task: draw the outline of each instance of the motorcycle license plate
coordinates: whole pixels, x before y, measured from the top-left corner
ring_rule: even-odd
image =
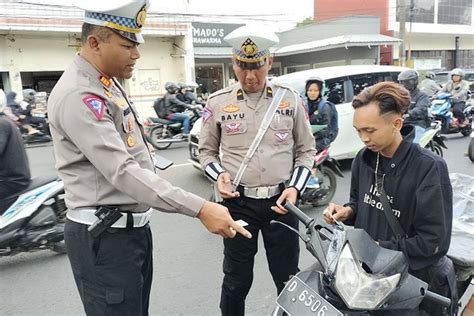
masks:
[[[334,316],[332,315],[342,316],[343,314],[307,285],[302,280],[295,276],[288,282],[283,290],[278,297],[276,303],[290,315],[304,316],[308,315],[327,316]]]

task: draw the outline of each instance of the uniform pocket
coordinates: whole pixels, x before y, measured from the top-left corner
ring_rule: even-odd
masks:
[[[248,140],[246,136],[247,128],[247,123],[244,121],[232,121],[228,122],[224,122],[221,124],[223,137],[223,141],[229,148],[236,147],[244,147],[248,145]]]
[[[285,117],[281,115],[276,115],[272,121],[270,125],[269,133],[271,134],[270,137],[272,138],[271,143],[275,145],[286,145],[291,142],[293,138],[292,131],[293,121],[291,117]]]

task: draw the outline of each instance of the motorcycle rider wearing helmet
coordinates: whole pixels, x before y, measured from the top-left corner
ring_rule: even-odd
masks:
[[[406,88],[410,93],[411,102],[406,113],[404,116],[404,125],[410,124],[415,126],[415,136],[414,143],[418,143],[422,135],[428,127],[430,122],[428,115],[428,109],[430,108],[431,104],[429,97],[418,89],[418,73],[414,70],[410,69],[402,72],[398,75],[398,80],[402,86]]]
[[[14,202],[15,198],[8,198],[11,196],[25,189],[30,183],[31,175],[27,155],[23,143],[22,137],[14,121],[9,118],[5,113],[6,108],[6,98],[4,92],[0,88],[0,165],[2,166],[0,170],[0,215]]]
[[[177,94],[179,89],[178,85],[172,82],[168,82],[164,85],[167,92],[164,97],[165,101],[165,107],[167,112],[166,117],[168,120],[182,123],[183,127],[183,137],[189,136],[190,126],[190,118],[188,114],[182,113],[187,109],[193,108],[188,104],[181,101],[177,98]]]
[[[27,130],[28,135],[32,135],[40,132],[37,129],[32,127],[29,123],[27,116],[27,111],[21,107],[20,103],[16,101],[17,93],[13,91],[9,91],[6,96],[6,103],[7,107],[4,112],[6,114],[17,123],[18,126],[22,128]]]
[[[177,98],[181,101],[188,104],[198,104],[203,106],[206,104],[205,103],[199,100],[193,92],[194,89],[192,84],[186,83],[178,83],[179,89],[179,91],[177,95]],[[194,85],[197,86],[197,84]]]
[[[319,152],[328,147],[335,137],[334,134],[329,128],[331,118],[330,113],[330,106],[324,106],[327,101],[322,95],[321,93],[324,81],[317,77],[312,77],[306,81],[305,90],[305,100],[307,109],[309,116],[310,125],[326,125],[328,126],[313,134],[315,139],[316,147],[316,151]],[[315,176],[316,169],[312,168],[312,175],[309,179],[306,187],[309,189],[318,188],[319,185]]]
[[[464,73],[460,68],[456,68],[451,71],[451,80],[446,83],[440,91],[440,92],[446,92],[452,94],[452,108],[454,117],[458,120],[459,127],[463,128],[469,123],[465,116],[463,112],[467,98],[468,98],[469,90],[470,89],[468,81],[464,80],[463,81]],[[452,127],[457,127],[456,124],[452,124]]]
[[[44,117],[34,116],[32,114],[32,109],[35,107],[36,99],[37,92],[33,89],[24,89],[23,92],[23,101],[27,103],[26,109],[25,109],[24,113],[26,116],[26,121],[30,124],[41,124],[42,128],[42,132],[45,134],[49,134],[47,125],[46,120]]]
[[[426,94],[430,97],[431,97],[437,93],[441,88],[439,84],[434,81],[435,76],[436,76],[434,72],[430,71],[428,71],[425,76],[425,79],[422,80],[420,84],[420,90]]]

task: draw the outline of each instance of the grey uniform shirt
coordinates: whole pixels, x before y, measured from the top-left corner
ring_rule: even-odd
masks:
[[[78,55],[65,71],[53,90],[48,101],[48,109],[57,169],[65,184],[66,202],[69,209],[87,208],[102,205],[118,205],[121,210],[139,212],[151,207],[164,211],[181,213],[195,217],[204,203],[204,199],[173,186],[155,173],[152,159],[142,135],[142,127],[137,117],[135,108],[117,81],[103,76],[88,62]]]
[[[255,153],[249,163],[241,181],[242,186],[254,187],[276,185],[291,179],[289,186],[294,186],[299,190],[303,189],[310,171],[313,166],[315,153],[314,140],[302,100],[295,91],[285,87],[277,87],[267,82],[262,95],[247,95],[241,87],[240,83],[221,90],[210,96],[204,111],[199,143],[199,156],[201,164],[206,173],[216,181],[218,173],[224,170],[230,173],[232,179],[234,179],[242,161],[256,135],[267,110],[271,103],[277,88],[284,89],[285,93],[282,101],[279,105],[271,123]]]

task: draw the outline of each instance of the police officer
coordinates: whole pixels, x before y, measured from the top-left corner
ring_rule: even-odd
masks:
[[[137,46],[144,41],[141,32],[149,5],[148,0],[126,0],[113,2],[81,2],[86,10],[82,33],[82,49],[65,71],[50,95],[48,106],[57,168],[64,182],[68,209],[65,231],[66,246],[74,276],[87,315],[147,315],[152,276],[152,238],[148,223],[152,207],[167,212],[175,212],[199,218],[209,231],[227,237],[234,237],[236,232],[249,233],[232,221],[227,209],[220,205],[208,202],[195,195],[173,186],[155,173],[152,158],[143,137],[143,129],[137,117],[135,108],[117,79],[127,79],[131,77],[137,60],[140,56]],[[100,233],[95,228],[107,228],[107,223],[112,226]]]
[[[314,141],[303,102],[297,93],[289,88],[278,86],[269,82],[266,78],[273,63],[268,48],[278,42],[278,38],[273,32],[244,26],[229,33],[225,40],[233,46],[233,67],[238,83],[215,93],[210,96],[204,111],[199,145],[200,161],[206,174],[215,181],[219,192],[224,200],[223,205],[229,208],[233,218],[248,223],[246,227],[254,236],[249,240],[237,236],[232,240],[224,238],[224,260],[223,267],[224,277],[220,305],[222,315],[245,315],[245,299],[252,283],[254,258],[257,251],[258,232],[262,232],[270,271],[279,294],[288,279],[298,271],[299,247],[298,236],[283,226],[276,224],[270,224],[270,220],[279,220],[295,228],[299,227],[297,219],[289,214],[281,215],[271,211],[285,212],[280,203],[287,199],[295,203],[298,196],[303,189],[309,177],[315,154]],[[231,181],[235,180],[240,165],[258,131],[267,110],[278,90],[283,91],[283,96],[257,149],[250,160],[238,186],[234,190]]]

